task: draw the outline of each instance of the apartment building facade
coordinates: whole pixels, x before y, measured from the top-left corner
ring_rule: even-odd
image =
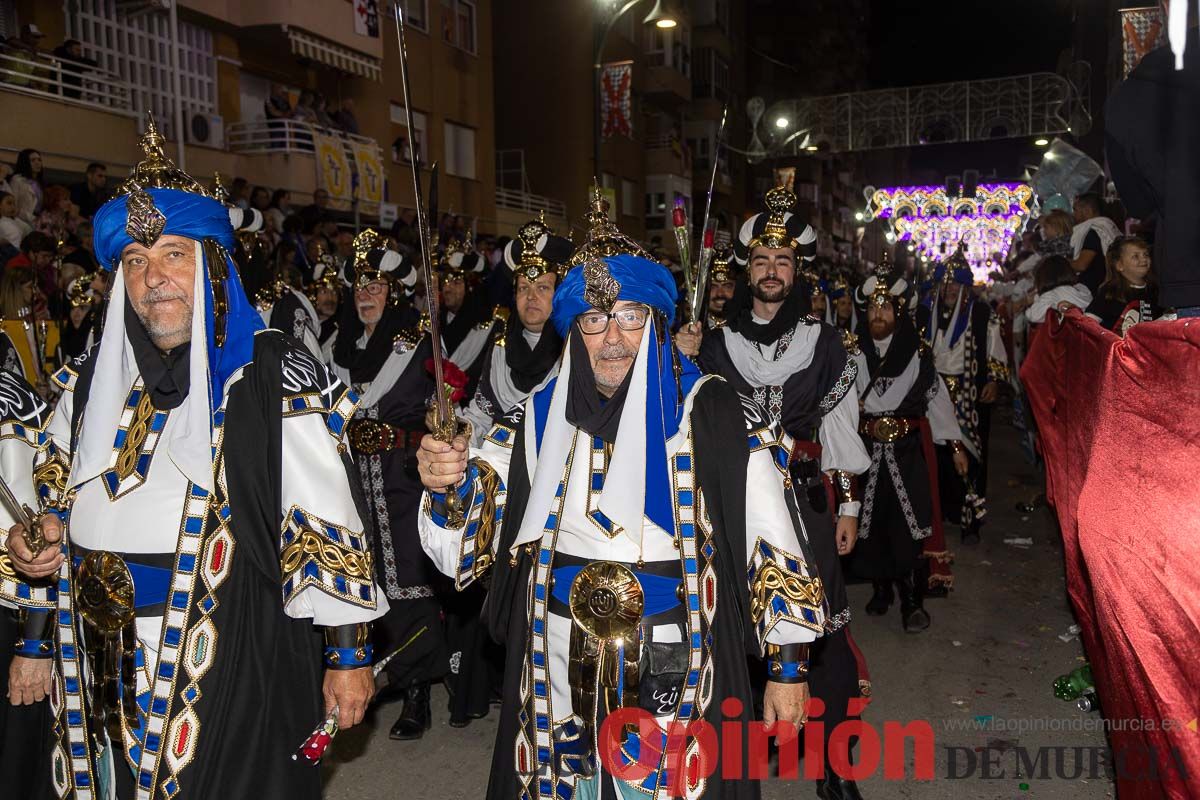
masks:
[[[588,188],[597,180],[610,200],[610,212],[623,231],[645,242],[659,242],[668,256],[676,254],[670,217],[675,204],[683,204],[698,231],[711,172],[711,160],[722,110],[730,105],[726,141],[745,138],[742,51],[744,4],[733,0],[696,0],[658,3],[648,0],[628,6],[615,0],[558,0],[552,3],[515,3],[494,18],[496,43],[497,143],[501,168],[500,185],[547,197],[560,204],[578,236]],[[720,159],[712,206],[727,231],[738,221],[745,206],[744,160],[727,152]],[[668,14],[675,26],[665,28],[645,21],[653,11]],[[603,65],[598,98],[595,66]],[[505,58],[506,52],[519,53],[521,58]]]
[[[427,182],[430,164],[439,162],[440,207],[471,219],[478,230],[493,230],[507,223],[496,217],[492,15],[492,0],[399,0],[407,19],[414,132],[407,129],[392,0],[367,3],[357,0],[107,0],[0,0],[0,23],[9,35],[30,22],[42,30],[45,51],[66,39],[80,40],[85,58],[96,62],[83,69],[82,79],[69,76],[74,68],[38,52],[35,66],[20,63],[11,49],[0,55],[0,157],[9,160],[23,147],[40,147],[51,173],[79,174],[90,160],[108,163],[111,175],[120,177],[137,161],[136,139],[148,111],[173,143],[170,152],[195,176],[245,177],[250,184],[290,190],[294,206],[306,204],[320,187],[330,191],[332,208],[371,224],[413,204],[411,155],[417,149]],[[283,87],[292,106],[308,91],[324,96],[328,114],[350,107],[357,132],[301,118],[269,123],[264,110],[273,86]],[[13,73],[27,70],[36,78],[22,82]]]

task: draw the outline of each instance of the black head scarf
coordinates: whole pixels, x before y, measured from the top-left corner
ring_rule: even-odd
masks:
[[[462,306],[452,321],[447,321],[448,312],[444,305],[440,307],[441,321],[441,335],[447,353],[452,353],[475,326],[487,320],[490,312],[485,291],[468,285]]]
[[[569,336],[571,351],[571,373],[565,412],[568,422],[610,444],[615,443],[621,415],[634,370],[630,369],[621,385],[611,398],[604,398],[597,390],[590,357],[584,344],[582,336],[576,325],[573,336]]]
[[[530,392],[541,382],[557,361],[562,351],[563,342],[554,326],[547,321],[542,330],[537,344],[532,349],[523,334],[525,329],[515,310],[510,316],[506,327],[505,362],[510,371],[513,384],[520,392]]]
[[[895,311],[896,322],[886,355],[880,358],[875,341],[871,335],[869,324],[864,314],[860,327],[860,345],[867,362],[872,384],[878,378],[896,379],[907,368],[919,345],[919,337],[910,315],[897,307]]]
[[[401,307],[394,306],[389,295],[380,319],[363,349],[357,348],[357,343],[365,331],[365,327],[358,315],[352,294],[348,289],[339,306],[338,337],[334,345],[334,363],[349,371],[352,384],[360,384],[373,381],[384,363],[393,352],[395,338],[400,332],[414,323],[412,308],[406,304]],[[399,291],[395,284],[390,284],[388,292]]]
[[[133,308],[131,301],[126,296],[125,305],[125,320],[126,334],[132,346],[136,363],[144,385],[150,392],[154,407],[161,411],[171,410],[180,406],[188,395],[190,387],[190,357],[191,343],[187,342],[167,352],[160,350],[152,341],[142,322]]]
[[[87,313],[78,328],[71,323],[69,308],[61,323],[60,348],[65,360],[75,358],[83,354],[87,347],[89,334],[95,329],[97,312],[94,307],[88,309]]]

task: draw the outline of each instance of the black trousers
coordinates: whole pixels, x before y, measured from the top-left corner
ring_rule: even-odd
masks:
[[[14,644],[20,633],[17,612],[7,608],[0,608],[0,686],[3,690],[0,694],[0,783],[0,796],[32,800],[49,800],[53,795],[51,766],[52,736],[49,701],[45,700],[31,705],[13,706],[7,698],[10,666]]]
[[[822,750],[826,776],[830,769],[829,745],[832,733],[840,724],[851,718],[859,718],[860,714],[849,714],[849,705],[851,700],[860,696],[857,660],[850,646],[845,626],[835,632],[817,639],[811,648],[809,680],[811,697],[820,699],[826,707],[819,718],[813,717],[823,725],[821,729],[823,740]],[[805,731],[812,731],[816,726],[806,726]],[[851,738],[850,743],[851,748],[855,740]]]

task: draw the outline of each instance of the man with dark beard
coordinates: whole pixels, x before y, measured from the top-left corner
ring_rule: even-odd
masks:
[[[941,529],[940,509],[933,509],[932,491],[937,485],[933,442],[952,446],[954,466],[960,475],[966,473],[968,461],[947,389],[936,371],[931,351],[919,338],[909,315],[905,313],[908,285],[904,278],[893,273],[886,262],[861,287],[867,299],[867,331],[859,357],[857,384],[862,403],[861,433],[872,459],[863,494],[858,543],[848,560],[850,572],[873,581],[874,593],[866,608],[867,614],[884,615],[893,600],[893,582],[899,591],[902,625],[907,632],[920,632],[931,623],[922,603],[926,579],[919,560],[926,541],[941,542],[924,554],[937,562],[930,564],[930,577],[949,583],[948,561]]]
[[[998,318],[985,301],[977,299],[972,291],[973,275],[965,256],[965,242],[935,273],[934,290],[916,310],[916,326],[932,351],[937,370],[943,377],[955,406],[957,417],[971,456],[971,467],[965,482],[953,477],[954,467],[949,447],[938,447],[939,472],[942,476],[940,498],[944,516],[961,519],[963,544],[974,544],[979,541],[987,484],[988,445],[992,405],[996,400],[1000,383],[1008,380],[1009,370]]]
[[[709,329],[717,328],[725,322],[725,308],[734,295],[737,284],[737,266],[732,246],[724,246],[714,252],[712,268],[709,276],[707,316],[706,322]]]
[[[430,681],[442,676],[446,664],[439,603],[435,600],[432,582],[436,574],[421,548],[416,529],[420,484],[416,479],[414,454],[425,429],[426,404],[435,388],[424,362],[432,356],[430,340],[409,307],[401,307],[402,283],[413,279],[414,268],[400,254],[382,248],[383,238],[369,228],[355,238],[355,258],[346,270],[352,289],[352,302],[344,302],[334,352],[334,372],[360,395],[358,411],[348,426],[348,436],[360,474],[374,533],[373,545],[380,584],[389,600],[392,610],[375,623],[376,651],[381,659],[396,654],[379,677],[380,688],[403,694],[404,706],[390,733],[392,739],[419,739],[430,726]]]
[[[741,288],[726,306],[728,324],[704,337],[692,326],[675,337],[681,351],[697,358],[702,371],[720,375],[742,394],[755,400],[788,435],[792,451],[791,473],[803,500],[799,509],[815,553],[828,604],[825,635],[814,646],[811,679],[813,696],[824,701],[825,766],[833,763],[828,752],[831,733],[850,715],[850,700],[859,696],[866,676],[860,678],[860,658],[846,628],[850,617],[839,557],[850,553],[855,544],[860,503],[855,496],[855,477],[871,465],[858,433],[858,396],[855,388],[856,364],[847,354],[840,331],[805,313],[808,299],[802,283],[798,282],[799,260],[811,261],[815,254],[816,236],[811,226],[790,211],[797,199],[792,192],[779,186],[766,194],[767,211],[748,219],[739,232],[737,256],[748,261],[748,291]],[[818,794],[827,800],[860,797],[856,783],[827,768],[827,777],[818,781]],[[836,510],[829,507],[825,477],[831,478],[837,499]],[[834,758],[845,764],[850,758],[848,742],[843,744],[847,751]]]

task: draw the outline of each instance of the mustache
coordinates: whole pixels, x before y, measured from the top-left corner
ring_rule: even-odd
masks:
[[[622,344],[612,344],[603,346],[597,353],[596,360],[618,360],[626,358],[632,358],[636,356],[636,351]]]
[[[146,305],[177,300],[187,300],[186,294],[178,291],[172,291],[155,288],[151,288],[146,292],[141,301],[141,305]]]

